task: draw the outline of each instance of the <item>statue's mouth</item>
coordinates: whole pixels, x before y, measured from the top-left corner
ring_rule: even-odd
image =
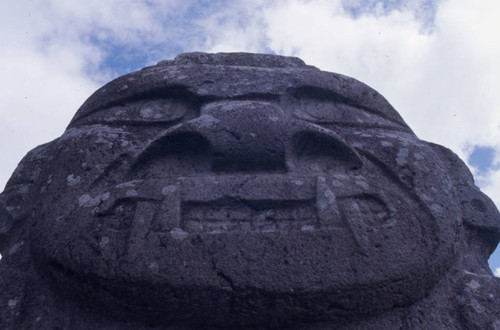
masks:
[[[214,234],[233,231],[262,232],[270,232],[282,230],[313,230],[318,224],[318,214],[315,206],[316,200],[315,182],[310,178],[293,178],[281,175],[265,176],[260,175],[241,178],[203,178],[199,179],[189,178],[182,183],[180,220],[181,218],[181,228],[187,232],[198,233],[206,232]]]
[[[152,182],[139,180],[119,185],[99,207],[97,213],[103,215],[112,214],[112,210],[125,201],[137,203],[134,218],[140,217],[143,224],[146,214],[155,224],[151,226],[160,231],[173,231],[185,234],[216,234],[232,232],[314,231],[321,229],[344,227],[356,231],[361,227],[370,227],[391,224],[394,220],[394,210],[382,195],[379,190],[363,181],[356,181],[346,176],[338,178],[310,177],[300,177],[274,174],[270,175],[220,176],[184,177],[170,180],[164,179]]]
[[[271,200],[238,200],[230,199],[211,202],[188,202],[182,203],[181,217],[184,229],[187,232],[197,233],[208,232],[213,234],[232,231],[243,231],[252,232],[256,231],[265,232],[296,230],[314,230],[318,224],[318,218],[316,208],[313,199],[305,200],[283,200],[279,201]]]

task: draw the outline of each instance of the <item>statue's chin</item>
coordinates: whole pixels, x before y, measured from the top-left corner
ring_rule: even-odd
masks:
[[[79,270],[66,267],[55,261],[47,261],[54,282],[73,292],[78,299],[84,296],[91,304],[100,303],[104,306],[120,306],[124,311],[131,310],[147,311],[151,314],[162,313],[162,317],[177,319],[188,318],[191,309],[196,309],[208,319],[212,313],[237,313],[238,309],[259,311],[263,315],[276,308],[276,313],[290,313],[288,317],[300,313],[318,318],[334,315],[346,317],[352,314],[370,314],[379,312],[397,305],[402,306],[410,304],[423,296],[434,283],[432,273],[421,264],[414,261],[429,257],[429,251],[412,251],[412,259],[403,253],[393,253],[391,257],[396,258],[394,268],[381,267],[376,254],[362,255],[355,252],[356,242],[337,238],[350,235],[346,229],[338,228],[321,230],[294,231],[288,232],[285,240],[281,232],[267,233],[260,232],[203,234],[186,237],[180,242],[171,235],[162,241],[166,248],[163,255],[149,255],[147,249],[133,258],[127,257],[108,265],[75,265]]]

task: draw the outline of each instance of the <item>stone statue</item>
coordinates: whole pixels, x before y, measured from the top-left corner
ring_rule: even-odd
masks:
[[[293,57],[239,53],[225,54],[188,53],[116,79],[98,90],[84,103],[60,138],[32,150],[21,162],[0,197],[0,329],[194,329],[219,328],[392,329],[500,329],[500,279],[493,277],[486,261],[500,240],[500,215],[491,200],[477,189],[465,164],[447,148],[419,140],[389,103],[379,93],[350,77],[318,70]]]

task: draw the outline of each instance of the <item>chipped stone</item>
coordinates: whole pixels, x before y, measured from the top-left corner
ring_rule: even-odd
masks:
[[[472,299],[471,304],[472,308],[477,312],[482,314],[483,313],[485,312],[485,308],[477,301],[478,300]]]
[[[120,188],[118,189],[125,188],[132,188],[136,187],[136,185],[144,181],[142,180],[134,180],[126,182],[116,185],[116,188]]]
[[[80,207],[85,205],[87,203],[92,199],[90,195],[86,194],[85,194],[81,196],[80,196],[78,200],[79,205]]]
[[[183,230],[179,228],[174,228],[174,229],[170,231],[171,236],[175,239],[181,241],[185,239],[189,234]]]
[[[127,191],[126,194],[127,197],[134,197],[138,196],[138,194],[136,190],[132,189],[131,189]]]
[[[101,248],[106,246],[110,241],[110,238],[106,236],[103,236],[100,241],[99,244],[99,245]]]
[[[8,307],[12,309],[13,308],[15,308],[19,301],[19,298],[13,298],[15,299],[10,299],[8,302]]]
[[[199,126],[197,127],[204,128],[213,127],[221,121],[212,116],[207,114],[204,114],[202,115],[196,119],[195,118],[192,122],[197,124]]]
[[[400,149],[397,155],[396,161],[399,166],[402,166],[407,164],[408,162],[408,157],[409,151],[407,150],[409,149],[404,148]]]
[[[368,189],[369,187],[369,185],[364,181],[359,180],[355,180],[355,184],[363,188],[364,189]]]
[[[74,186],[80,183],[81,179],[80,175],[75,177],[73,174],[71,174],[66,178],[68,186]]]
[[[174,185],[170,185],[165,187],[162,189],[162,194],[164,195],[168,195],[173,193],[177,191],[177,187]]]
[[[471,280],[468,284],[467,282],[467,286],[473,290],[476,290],[480,288],[482,286],[475,280]]]
[[[20,247],[24,245],[24,241],[19,241],[21,242],[18,242],[13,245],[12,246],[9,250],[9,255],[12,255],[16,253]]]
[[[106,200],[109,198],[110,194],[111,193],[107,192],[103,194],[100,194],[92,198],[89,194],[85,194],[79,197],[78,202],[80,207],[93,207],[98,206],[101,202]]]
[[[148,107],[145,107],[140,110],[140,115],[144,118],[149,119],[154,117],[154,113],[153,109],[152,109]]]

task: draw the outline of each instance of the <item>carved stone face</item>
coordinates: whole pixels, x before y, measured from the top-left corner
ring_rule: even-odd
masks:
[[[461,220],[452,181],[430,145],[418,139],[383,97],[359,81],[304,65],[299,59],[243,54],[187,54],[120,78],[99,89],[80,109],[62,137],[57,140],[53,158],[41,175],[40,194],[32,217],[31,238],[33,255],[43,272],[50,274],[57,284],[106,304],[152,310],[171,318],[189,318],[192,313],[212,315],[216,309],[222,316],[246,308],[265,318],[278,308],[286,319],[301,306],[313,305],[317,318],[326,313],[343,315],[355,310],[368,313],[409,304],[424,295],[453,258]],[[269,294],[276,298],[273,304],[268,303]]]

